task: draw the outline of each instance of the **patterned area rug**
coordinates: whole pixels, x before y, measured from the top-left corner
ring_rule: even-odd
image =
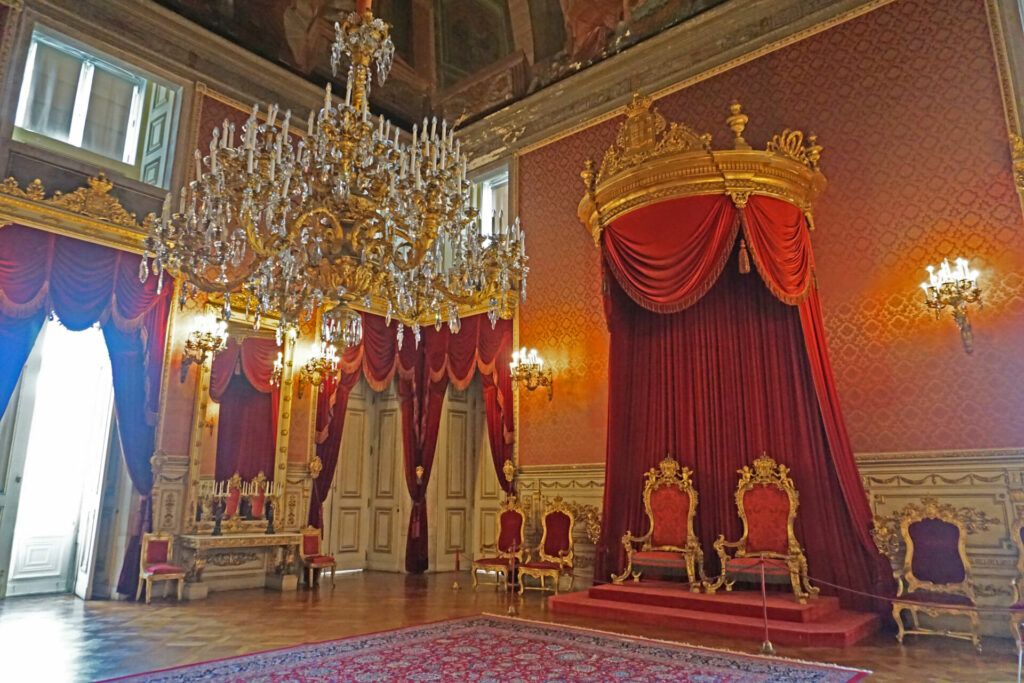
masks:
[[[721,650],[615,635],[598,631],[511,618],[483,615],[271,651],[115,679],[119,681],[162,683],[192,681],[264,683],[285,681],[299,683],[411,681],[526,682],[660,681],[713,683],[726,682],[846,682],[862,680],[869,672],[831,665],[735,653]]]

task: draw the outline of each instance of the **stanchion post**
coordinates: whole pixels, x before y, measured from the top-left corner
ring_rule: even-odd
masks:
[[[455,564],[454,571],[456,576],[451,588],[453,591],[457,591],[462,590],[458,580],[458,575],[460,571],[460,552],[458,548],[456,548],[455,553]]]
[[[760,650],[762,654],[769,655],[775,655],[775,648],[769,638],[769,627],[766,590],[765,561],[762,557],[760,561],[761,575],[761,587],[764,627],[764,639]]]

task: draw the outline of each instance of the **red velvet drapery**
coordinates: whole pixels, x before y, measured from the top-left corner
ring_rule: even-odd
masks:
[[[870,538],[871,515],[838,406],[813,278],[813,257],[806,221],[799,208],[775,199],[753,195],[741,212],[727,196],[706,196],[671,200],[630,213],[605,228],[603,247],[608,274],[606,301],[611,338],[609,393],[609,427],[602,539],[597,568],[599,577],[621,566],[621,537],[626,529],[642,531],[642,474],[670,451],[694,469],[701,498],[696,526],[712,565],[711,541],[721,532],[735,539],[741,529],[733,501],[738,469],[764,451],[790,467],[802,498],[796,533],[806,547],[812,575],[859,590],[871,591],[889,588],[887,568]],[[760,277],[739,274],[736,263],[725,266],[735,248],[738,223]]]
[[[261,472],[273,481],[279,398],[279,387],[271,383],[271,373],[279,349],[273,339],[249,337],[240,341],[229,337],[227,347],[215,357],[211,367],[210,386],[210,399],[220,403],[215,477],[219,481],[228,479],[237,471],[245,481],[251,479]]]
[[[154,428],[159,402],[160,381],[172,284],[168,278],[159,292],[156,277],[150,276],[143,284],[138,280],[139,256],[18,225],[0,228],[0,376],[0,410],[5,410],[38,333],[47,315],[53,312],[67,329],[82,330],[98,322],[101,326],[111,360],[115,408],[125,462],[134,487],[143,497],[146,510],[153,479],[150,464],[154,442]],[[140,529],[133,529],[118,587],[119,592],[134,596],[136,588]]]
[[[511,356],[512,330],[511,321],[498,321],[494,328],[483,314],[463,319],[461,332],[453,335],[447,330],[423,329],[421,343],[416,345],[407,331],[402,350],[398,349],[395,324],[388,326],[381,316],[363,314],[363,343],[346,351],[339,365],[339,379],[332,379],[321,388],[317,406],[317,453],[324,468],[314,484],[309,514],[310,525],[322,526],[322,504],[328,494],[335,472],[344,424],[344,413],[350,391],[362,375],[374,391],[384,391],[398,374],[403,426],[404,474],[412,502],[406,554],[406,569],[411,572],[421,572],[427,569],[427,520],[425,495],[431,472],[445,393],[449,383],[459,389],[467,388],[478,371],[482,379],[489,442],[497,476],[503,488],[511,490],[501,473],[505,459],[511,457],[513,437],[512,390],[508,367]],[[417,478],[416,467],[423,467],[422,475]]]

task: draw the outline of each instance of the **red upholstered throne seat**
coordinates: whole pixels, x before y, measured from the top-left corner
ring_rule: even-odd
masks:
[[[500,586],[502,579],[507,582],[511,581],[515,564],[522,562],[524,549],[525,515],[521,506],[514,495],[508,495],[503,502],[497,518],[495,534],[495,543],[485,545],[480,549],[481,556],[474,559],[471,568],[474,590],[478,587],[478,571],[495,572],[496,577],[495,586]]]
[[[722,569],[721,574],[715,581],[704,584],[711,593],[724,586],[728,592],[737,581],[760,582],[763,575],[765,582],[780,583],[789,582],[794,594],[801,603],[818,594],[818,589],[810,585],[807,574],[807,561],[801,546],[796,538],[793,526],[799,503],[799,496],[785,466],[777,463],[765,454],[755,460],[752,467],[745,466],[739,470],[740,478],[735,496],[737,511],[743,524],[743,535],[737,542],[727,542],[721,534],[714,544]],[[734,555],[729,555],[728,549],[734,550]]]
[[[976,609],[976,597],[971,574],[971,565],[966,553],[966,538],[969,526],[974,524],[966,509],[958,510],[950,505],[939,504],[934,498],[923,498],[921,504],[911,503],[888,518],[876,518],[873,535],[879,548],[897,568],[894,573],[898,586],[897,594],[892,603],[892,614],[897,626],[897,640],[902,643],[905,635],[940,635],[971,641],[977,650],[981,650],[979,617]],[[968,619],[968,631],[934,630],[921,625],[918,615],[920,611],[932,616],[945,615]],[[904,622],[904,613],[910,613],[911,627],[907,628]],[[899,557],[901,549],[903,553],[902,564]]]
[[[620,584],[629,577],[638,582],[645,566],[659,572],[672,571],[685,572],[691,591],[698,592],[703,580],[703,555],[694,531],[693,523],[699,497],[692,483],[692,474],[689,468],[682,467],[670,455],[646,473],[643,499],[648,531],[639,537],[628,530],[622,539],[626,557],[626,566],[622,573],[611,575],[613,583]]]
[[[519,567],[519,594],[523,593],[526,587],[525,578],[530,576],[539,580],[539,590],[547,590],[545,583],[546,579],[552,579],[553,589],[557,595],[561,577],[566,575],[570,577],[569,589],[571,590],[574,580],[574,547],[573,530],[575,522],[575,515],[561,497],[555,497],[546,504],[542,518],[542,538],[536,549],[537,559],[533,559],[533,551],[529,553],[526,559]]]

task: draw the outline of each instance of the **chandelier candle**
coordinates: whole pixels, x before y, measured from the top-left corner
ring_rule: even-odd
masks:
[[[194,177],[181,191],[178,211],[172,213],[169,197],[160,216],[147,216],[146,255],[139,277],[166,270],[182,282],[180,300],[212,294],[223,296],[223,318],[230,319],[233,298],[258,327],[264,315],[279,316],[278,336],[323,310],[322,339],[343,348],[360,343],[363,330],[355,306],[396,320],[399,345],[407,326],[419,342],[421,324],[447,325],[458,333],[460,313],[486,310],[492,323],[512,317],[518,299],[524,298],[528,268],[524,237],[517,220],[486,235],[471,201],[471,186],[466,176],[468,160],[448,123],[432,117],[413,127],[411,143],[401,143],[398,129],[382,117],[371,118],[368,99],[373,65],[382,84],[392,65],[394,50],[387,24],[372,15],[369,1],[360,0],[356,12],[337,25],[331,53],[332,68],[347,66],[345,101],[335,103],[328,83],[322,108],[310,115],[304,139],[289,132],[291,113],[287,110],[278,122],[278,107],[271,104],[263,121],[255,105],[236,142],[234,126],[227,121],[213,132],[208,155],[196,151]]]

